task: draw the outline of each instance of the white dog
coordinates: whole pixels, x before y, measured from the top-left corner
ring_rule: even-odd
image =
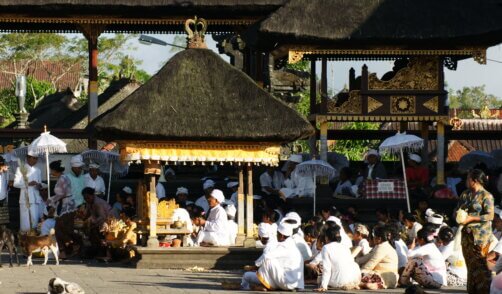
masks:
[[[49,282],[48,286],[48,290],[47,294],[85,294],[85,292],[79,285],[75,283],[67,282],[59,278],[52,278]]]

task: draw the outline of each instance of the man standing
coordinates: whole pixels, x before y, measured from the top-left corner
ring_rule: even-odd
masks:
[[[83,170],[82,169],[85,164],[83,160],[81,155],[77,155],[72,157],[70,161],[71,169],[66,175],[70,180],[71,184],[72,194],[75,202],[75,206],[78,207],[84,203],[84,200],[82,195],[82,191],[85,187],[85,178],[83,174]]]
[[[39,205],[42,200],[41,199],[39,192],[41,181],[41,170],[35,166],[38,160],[37,155],[29,149],[25,164],[17,168],[14,181],[14,187],[21,189],[19,198],[20,210],[20,231],[27,232],[37,227],[38,222],[38,218],[43,212],[39,212]]]
[[[9,172],[8,167],[5,162],[5,159],[0,155],[0,225],[9,223],[9,219],[8,198],[8,192]]]
[[[100,166],[99,165],[95,163],[91,163],[90,165],[89,163],[89,173],[85,174],[84,179],[85,177],[85,187],[88,187],[93,188],[98,196],[103,197],[106,193],[106,187],[103,179],[99,174],[99,170]]]

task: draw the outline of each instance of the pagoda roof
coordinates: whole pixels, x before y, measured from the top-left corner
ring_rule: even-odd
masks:
[[[116,106],[94,120],[91,125],[97,138],[107,140],[138,141],[142,140],[157,141],[222,141],[243,142],[247,141],[270,142],[290,142],[313,134],[314,130],[311,124],[294,110],[262,89],[247,75],[222,59],[219,55],[207,49],[186,49],[172,57],[156,75]]]

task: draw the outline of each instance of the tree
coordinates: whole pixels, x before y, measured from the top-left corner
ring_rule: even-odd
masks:
[[[460,90],[455,91],[452,89],[449,90],[450,109],[468,110],[477,109],[482,109],[485,105],[491,108],[498,109],[502,107],[502,100],[499,98],[491,94],[487,94],[485,89],[485,85],[480,86],[470,87],[464,87]],[[458,117],[467,116],[463,118],[470,118],[471,114],[467,111],[468,112],[461,112]]]
[[[371,148],[377,149],[380,142],[379,140],[338,140],[335,144],[332,151],[334,151],[346,155],[348,159],[354,161],[358,161],[363,160],[364,155],[367,150]],[[342,129],[347,130],[378,130],[380,126],[380,123],[360,122],[350,122],[345,125]]]

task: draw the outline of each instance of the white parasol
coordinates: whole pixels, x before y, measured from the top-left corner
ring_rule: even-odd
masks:
[[[406,194],[408,212],[411,212],[411,208],[410,204],[408,187],[407,182],[403,150],[414,152],[419,150],[424,146],[423,139],[413,135],[406,134],[405,132],[401,133],[398,132],[397,134],[384,140],[379,147],[380,153],[395,154],[400,154],[402,165]]]
[[[107,202],[109,202],[111,186],[111,181],[112,175],[125,176],[128,172],[128,165],[123,165],[120,161],[120,154],[115,152],[110,151],[98,150],[88,150],[81,153],[83,159],[89,163],[91,161],[95,162],[100,165],[100,171],[105,174],[108,174],[109,178],[108,181]]]
[[[316,210],[316,177],[321,176],[319,177],[324,177],[333,178],[336,174],[336,170],[328,162],[321,160],[314,159],[312,160],[306,161],[299,164],[295,168],[298,174],[299,175],[305,177],[313,177],[315,189],[314,187],[313,211],[315,216]]]
[[[49,160],[49,153],[67,153],[66,145],[63,141],[56,137],[52,135],[48,132],[46,127],[44,127],[44,132],[37,138],[28,146],[28,150],[38,155],[45,154],[47,176],[48,194],[50,197],[50,181]]]

